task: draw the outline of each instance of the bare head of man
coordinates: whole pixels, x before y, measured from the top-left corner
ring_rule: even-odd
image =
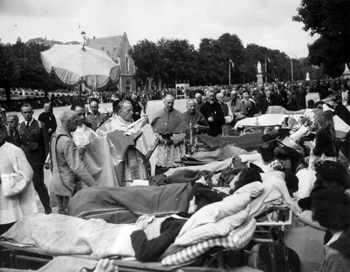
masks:
[[[196,93],[195,96],[195,100],[196,98],[197,103],[200,103],[198,104],[202,103],[202,95],[200,93]]]
[[[186,106],[188,114],[193,115],[196,111],[196,104],[194,100],[191,99],[187,101]]]
[[[130,102],[126,100],[119,102],[119,116],[123,119],[128,122],[132,122],[133,120],[132,121],[133,108]]]
[[[31,120],[34,112],[32,106],[29,104],[23,104],[21,108],[21,114],[22,114],[24,118],[27,122]]]
[[[77,113],[71,110],[66,110],[68,111],[64,111],[60,117],[61,124],[62,128],[68,132],[69,133],[73,132],[77,129],[79,122],[79,117]]]
[[[47,113],[51,111],[51,107],[50,103],[45,103],[44,106],[44,111]]]
[[[10,127],[13,129],[17,128],[19,123],[19,119],[18,115],[14,113],[10,113],[9,115],[8,113],[7,120],[7,121]]]
[[[173,95],[169,94],[168,94],[163,98],[163,102],[165,106],[165,110],[170,111],[172,111],[174,107],[174,103],[175,99]]]
[[[96,99],[92,99],[94,100],[91,100],[90,105],[90,109],[93,114],[96,115],[98,112],[99,107],[98,102]]]

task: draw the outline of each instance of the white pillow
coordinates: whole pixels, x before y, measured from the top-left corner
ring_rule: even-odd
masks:
[[[244,209],[250,201],[250,194],[246,193],[241,194],[234,194],[223,199],[222,201],[210,204],[204,207],[191,216],[189,220],[185,224],[182,228],[178,236],[179,237],[188,231],[204,224],[213,223],[218,221],[223,218],[227,216],[232,215]]]
[[[249,213],[249,204],[245,209],[233,215],[224,218],[215,223],[211,223],[202,225],[196,228],[190,230],[185,233],[181,236],[178,236],[174,243],[176,245],[182,246],[186,246],[194,244],[211,238],[223,236],[227,235],[230,231],[240,226],[245,222],[248,217]]]

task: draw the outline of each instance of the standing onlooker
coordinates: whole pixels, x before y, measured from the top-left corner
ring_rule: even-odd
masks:
[[[71,133],[74,142],[78,148],[79,154],[82,155],[84,154],[86,145],[93,141],[96,137],[96,135],[94,131],[90,128],[85,125],[86,116],[86,111],[85,107],[82,103],[78,102],[76,102],[71,106],[71,110],[75,112],[78,116],[78,125],[76,130],[75,131]]]
[[[44,123],[46,126],[48,130],[48,136],[50,140],[52,135],[56,130],[57,126],[57,124],[56,119],[52,112],[51,104],[49,103],[45,103],[44,106],[44,112],[43,112],[39,115],[38,120]]]
[[[209,90],[207,94],[208,101],[202,105],[200,111],[208,121],[210,128],[210,130],[208,134],[212,136],[217,136],[222,134],[222,127],[225,123],[224,114],[222,108],[220,104],[214,100],[215,96],[215,94],[213,90]]]
[[[34,172],[33,179],[34,188],[37,192],[46,212],[45,213],[49,214],[53,211],[50,206],[50,200],[47,188],[44,182],[44,172],[43,168],[49,151],[49,141],[47,132],[46,125],[40,121],[35,120],[32,116],[34,112],[32,106],[29,104],[24,104],[21,108],[21,112],[25,120],[21,123],[19,128],[20,140],[20,147],[26,155],[27,159],[31,166]]]
[[[287,99],[285,108],[288,110],[293,111],[297,111],[298,109],[298,105],[296,100],[295,99],[295,95],[294,97],[293,93],[291,89],[288,89],[287,92]]]
[[[258,111],[261,111],[261,106],[262,108],[261,102],[262,104],[262,98],[266,97],[265,96],[265,92],[264,87],[262,84],[260,84],[254,94],[254,98],[255,104],[257,108]],[[242,95],[243,97],[243,93],[242,91]]]
[[[267,89],[265,92],[265,96],[261,98],[260,104],[261,108],[260,109],[262,114],[265,114],[269,106],[272,106],[276,104],[274,103],[272,93],[270,89]]]
[[[134,122],[140,119],[141,117],[142,106],[140,104],[138,100],[138,97],[136,93],[133,93],[130,100],[133,110],[132,118],[133,122]]]
[[[107,119],[108,121],[108,116],[99,112],[98,110],[99,108],[99,104],[97,99],[92,99],[90,102],[90,106],[91,114],[90,114],[86,117],[86,121],[95,132]]]
[[[248,91],[246,90],[245,89],[242,93],[242,101],[241,99],[243,109],[242,114],[246,117],[253,117],[257,112],[258,114],[258,109],[253,99],[251,99]]]
[[[10,133],[10,127],[4,122],[2,118],[0,118],[0,132],[1,130],[4,134],[3,136],[5,141],[12,143],[13,143],[12,140]]]
[[[300,82],[298,89],[298,97],[297,97],[298,99],[297,104],[298,102],[299,109],[305,109],[306,107],[306,96],[307,94],[306,89]]]
[[[230,126],[226,125],[229,124],[233,121],[233,115],[231,109],[224,101],[224,94],[220,92],[216,94],[216,98],[218,102],[221,106],[223,111],[225,122],[225,123],[222,127],[223,132],[223,136],[227,136],[229,133]]]
[[[234,125],[236,122],[237,121],[245,117],[242,115],[243,109],[242,101],[241,100],[238,96],[238,94],[237,90],[232,90],[231,95],[231,100],[228,101],[227,104],[231,109],[233,115],[233,119],[234,119],[231,125]]]
[[[168,94],[163,97],[164,108],[158,111],[154,114],[153,119],[151,123],[153,129],[156,134],[159,141],[154,154],[156,158],[156,170],[155,174],[161,174],[165,172],[170,168],[174,167],[178,167],[181,165],[177,163],[185,152],[185,147],[184,142],[185,134],[187,127],[184,119],[181,112],[173,108],[175,99],[173,95]]]
[[[202,95],[200,93],[196,93],[195,95],[195,99],[196,103],[197,111],[200,111],[201,106],[205,103],[203,100]]]
[[[52,170],[52,179],[53,193],[55,194],[58,207],[58,213],[62,214],[66,214],[66,209],[69,201],[69,197],[73,196],[75,189],[75,183],[76,179],[83,181],[88,186],[94,186],[96,182],[86,169],[81,159],[77,148],[72,138],[71,133],[77,129],[79,121],[78,115],[73,111],[66,111],[60,116],[61,126],[58,131],[53,135],[50,148],[51,150],[51,156],[53,165]]]
[[[208,122],[203,115],[196,108],[196,104],[194,100],[193,99],[189,99],[186,103],[186,105],[187,111],[183,112],[182,114],[185,121],[187,125],[187,138],[189,138],[189,135],[191,128],[195,133],[200,134],[208,130],[209,130],[209,126]]]
[[[140,98],[140,102],[142,106],[144,114],[146,114],[147,107],[148,101],[148,99],[146,93],[143,93]]]
[[[0,122],[4,123],[5,125],[7,121],[6,116],[6,111],[5,109],[1,107],[1,103],[0,106],[0,120],[1,118]]]
[[[25,155],[21,149],[10,143],[5,142],[4,138],[4,134],[0,129],[0,210],[0,235],[7,231],[14,223],[26,215],[36,213],[38,209],[35,197],[35,192],[32,183],[33,171],[27,160]]]
[[[273,100],[276,106],[280,106],[285,107],[287,98],[287,96],[286,92],[281,89],[280,89],[278,85],[274,85],[274,93],[272,94]]]
[[[18,115],[14,113],[10,113],[7,117],[7,121],[9,126],[10,131],[11,143],[12,143],[17,146],[20,146],[20,137],[18,127],[19,129],[19,119]]]

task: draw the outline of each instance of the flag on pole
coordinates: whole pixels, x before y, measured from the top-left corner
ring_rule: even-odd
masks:
[[[234,68],[234,64],[232,60],[230,58],[229,61],[232,66],[232,68]]]
[[[271,63],[270,59],[267,57],[266,58],[269,63]]]

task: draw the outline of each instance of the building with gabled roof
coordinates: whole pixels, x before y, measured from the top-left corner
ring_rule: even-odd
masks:
[[[108,56],[120,65],[121,73],[118,83],[118,89],[120,92],[124,92],[128,93],[136,90],[136,82],[134,79],[136,69],[135,68],[134,61],[129,54],[129,50],[132,49],[128,40],[126,33],[122,35],[107,37],[88,39],[87,46],[92,48],[106,52]]]

